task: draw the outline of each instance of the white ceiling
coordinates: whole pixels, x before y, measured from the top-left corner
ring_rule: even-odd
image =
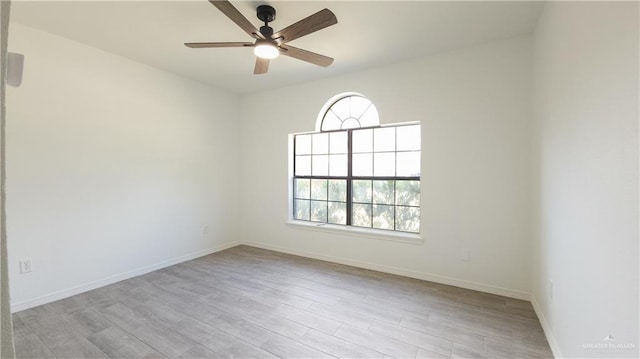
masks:
[[[174,1],[46,1],[40,2],[13,0],[11,14],[12,21],[37,28],[220,88],[237,93],[248,93],[341,74],[480,43],[530,33],[535,26],[541,7],[541,2],[515,1],[511,2],[393,1],[231,1],[257,28],[261,25],[255,14],[256,5],[269,4],[277,9],[276,21],[270,24],[276,31],[326,7],[336,14],[338,24],[293,41],[291,45],[336,58],[332,66],[323,68],[284,56],[272,60],[268,75],[253,75],[255,57],[249,48],[188,49],[183,42],[228,41],[252,41],[252,39],[206,0]]]

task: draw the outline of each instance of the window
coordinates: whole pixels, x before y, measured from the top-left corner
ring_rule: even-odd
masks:
[[[293,218],[297,220],[396,231],[420,233],[420,124],[408,123],[379,126],[377,109],[369,100],[359,95],[347,95],[330,102],[323,114],[318,132],[293,135]]]

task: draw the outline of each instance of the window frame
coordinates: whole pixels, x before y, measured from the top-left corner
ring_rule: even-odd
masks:
[[[289,150],[289,180],[288,225],[295,228],[339,232],[359,236],[365,236],[370,238],[387,239],[411,243],[422,242],[421,234],[424,230],[422,224],[422,205],[412,206],[396,205],[394,199],[394,229],[384,229],[356,226],[352,224],[353,195],[353,180],[380,181],[418,181],[422,187],[421,176],[396,176],[375,176],[372,172],[371,176],[353,176],[353,131],[391,127],[395,128],[403,126],[422,125],[419,121],[406,122],[346,129],[342,129],[296,133],[290,135]],[[347,132],[347,176],[315,175],[295,175],[295,166],[296,148],[295,138],[299,135],[309,135],[321,133],[331,133],[334,132]],[[346,224],[333,224],[328,221],[324,222],[305,220],[295,218],[295,179],[324,180],[346,180]],[[420,209],[420,226],[419,233],[397,230],[396,213],[397,207],[411,207]],[[422,153],[422,145],[419,151],[397,151],[397,145],[393,153],[404,152],[417,152]],[[373,202],[371,202],[372,210],[371,215],[373,219]],[[332,202],[327,198],[326,203]],[[394,196],[396,192],[394,187]],[[422,197],[422,188],[420,191]]]

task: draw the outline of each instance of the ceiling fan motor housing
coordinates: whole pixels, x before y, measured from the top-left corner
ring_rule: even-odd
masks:
[[[259,19],[266,24],[267,23],[274,21],[276,16],[276,10],[272,7],[268,5],[261,5],[257,7],[257,15],[258,19]]]

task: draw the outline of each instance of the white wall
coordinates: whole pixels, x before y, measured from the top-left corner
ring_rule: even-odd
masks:
[[[333,78],[242,97],[243,188],[244,198],[242,210],[243,240],[255,245],[328,259],[520,297],[528,297],[530,282],[530,200],[529,196],[530,174],[529,120],[530,102],[530,39],[526,37],[498,42]],[[287,137],[289,133],[314,130],[316,116],[326,101],[335,95],[347,91],[360,92],[371,99],[378,108],[382,123],[422,121],[422,235],[425,242],[419,245],[406,243],[308,231],[287,227],[288,156]],[[469,263],[461,260],[462,252],[467,247],[471,253]]]
[[[638,307],[639,303],[638,290],[638,179],[638,2],[621,3],[609,2],[598,3],[550,2],[545,5],[534,38],[534,173],[535,201],[533,278],[532,291],[535,304],[556,355],[568,357],[638,357]],[[636,349],[618,350],[588,348],[603,345],[634,345]],[[553,299],[550,298],[549,280],[553,281]],[[613,342],[603,340],[608,335],[614,336]]]
[[[234,150],[239,140],[239,98],[166,72],[13,22],[10,29],[11,50],[25,55],[25,71],[22,86],[8,90],[7,161],[7,198],[10,274],[14,310],[34,305],[178,260],[205,253],[237,241],[238,188],[239,152]],[[19,275],[18,260],[32,258],[33,273]],[[208,234],[203,234],[203,226],[209,226]]]

